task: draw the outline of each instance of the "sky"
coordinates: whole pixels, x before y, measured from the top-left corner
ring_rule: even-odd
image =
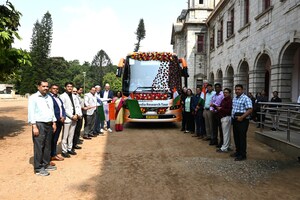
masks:
[[[53,23],[53,31],[50,57],[60,56],[69,61],[77,59],[83,64],[84,61],[91,62],[99,50],[103,49],[111,59],[113,64],[117,65],[119,60],[134,50],[134,44],[137,42],[135,33],[141,18],[145,19],[144,20],[146,35],[145,39],[141,41],[140,51],[165,51],[172,52],[171,40],[172,24],[175,23],[182,10],[187,8],[187,0],[94,0],[10,0],[17,10],[21,12],[22,16],[20,22],[19,34],[23,39],[20,41],[16,40],[13,46],[19,48],[29,50],[34,23],[38,20],[40,22],[47,11],[51,14]],[[0,0],[0,4],[5,4],[6,0]]]

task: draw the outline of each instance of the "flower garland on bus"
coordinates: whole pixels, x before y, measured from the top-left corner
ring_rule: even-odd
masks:
[[[155,93],[138,93],[134,94],[134,99],[139,100],[167,100],[168,96],[167,94]]]
[[[172,61],[173,59],[173,54],[168,52],[134,52],[131,56],[132,59],[139,60],[147,61],[151,60],[168,61]]]

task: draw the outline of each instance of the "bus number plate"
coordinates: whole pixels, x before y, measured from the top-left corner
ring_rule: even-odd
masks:
[[[147,114],[146,119],[158,119],[158,116],[156,115],[148,115]]]

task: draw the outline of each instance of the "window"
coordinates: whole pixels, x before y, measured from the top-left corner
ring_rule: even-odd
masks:
[[[234,34],[234,9],[231,9],[230,12],[230,21],[227,21],[227,38],[228,38],[232,35]]]
[[[203,4],[203,0],[199,0],[199,4]]]
[[[244,0],[244,25],[245,25],[249,23],[249,0]]]
[[[201,34],[197,35],[197,52],[200,53],[204,53],[205,51],[205,38],[204,34]]]
[[[218,36],[217,34],[218,39],[217,37],[218,40],[217,45],[219,45],[223,43],[223,20],[221,20],[219,25],[220,27],[218,31]]]
[[[264,10],[268,9],[271,5],[271,0],[263,0],[263,6]]]
[[[213,27],[211,31],[210,38],[210,50],[213,50],[215,45],[214,43],[215,39],[215,35],[214,31],[215,33],[215,28]]]

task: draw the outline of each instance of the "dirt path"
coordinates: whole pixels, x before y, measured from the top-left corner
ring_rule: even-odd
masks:
[[[0,199],[135,199],[261,199],[300,199],[300,165],[294,158],[290,158],[259,142],[254,139],[254,132],[255,128],[251,125],[248,137],[248,160],[241,162],[235,162],[226,154],[215,153],[215,147],[207,145],[205,141],[201,141],[179,131],[179,124],[127,124],[124,132],[108,134],[89,141],[84,141],[83,149],[76,152],[79,154],[62,162],[56,162],[58,170],[53,172],[47,177],[40,177],[33,174],[32,155],[33,150],[30,127],[26,124],[27,116],[27,100],[4,101],[0,100]]]

